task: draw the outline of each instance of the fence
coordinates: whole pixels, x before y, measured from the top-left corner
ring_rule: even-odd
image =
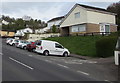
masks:
[[[89,36],[100,35],[104,36],[110,34],[112,32],[91,32],[89,33],[77,33],[76,36],[82,36],[80,35],[86,36],[91,35]]]
[[[41,39],[51,37],[59,37],[61,35],[58,33],[51,33],[49,34],[28,34],[28,41],[38,40]]]
[[[89,33],[82,33],[70,34],[60,35],[63,36],[88,36],[101,35],[103,36],[111,34],[113,32],[91,32]]]

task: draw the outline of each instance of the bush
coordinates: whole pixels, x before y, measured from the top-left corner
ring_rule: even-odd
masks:
[[[118,32],[114,32],[109,35],[110,36],[120,36],[120,31],[116,31]]]
[[[111,56],[115,55],[114,54],[114,50],[116,45],[117,39],[117,37],[115,36],[107,36],[109,37],[105,37],[97,41],[96,42],[96,52],[98,57],[103,57],[103,58]]]
[[[55,33],[56,31],[56,26],[54,24],[52,27],[52,32]]]

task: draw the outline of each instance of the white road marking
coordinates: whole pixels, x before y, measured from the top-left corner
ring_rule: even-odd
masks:
[[[68,61],[70,62],[66,61],[65,62],[65,63],[70,64],[81,64],[83,63],[74,62],[70,61],[72,62]]]
[[[76,71],[85,75],[90,75],[88,73],[81,71]]]
[[[11,60],[16,62],[32,70],[35,69],[21,62],[14,59],[10,57],[8,58],[11,59]]]
[[[58,65],[65,68],[69,68],[69,67],[59,64],[56,65]]]
[[[27,55],[32,57],[34,55]]]
[[[53,61],[48,60],[44,60],[47,62],[53,63],[51,62]]]
[[[103,81],[107,81],[109,80],[105,80]]]
[[[103,80],[110,83],[114,83],[108,80]]]
[[[0,55],[2,55],[4,54],[0,52]]]

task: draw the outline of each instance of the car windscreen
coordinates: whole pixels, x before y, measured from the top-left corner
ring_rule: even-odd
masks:
[[[17,40],[15,40],[15,42],[20,42]]]

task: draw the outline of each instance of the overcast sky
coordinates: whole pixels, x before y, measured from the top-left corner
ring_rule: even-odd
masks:
[[[2,15],[5,15],[16,18],[20,18],[24,16],[25,15],[31,16],[34,19],[40,19],[44,21],[47,21],[55,17],[62,16],[68,13],[70,10],[75,4],[76,3],[87,5],[97,7],[106,9],[109,5],[115,2],[118,2],[118,0],[110,1],[109,2],[107,1],[98,2],[98,0],[94,1],[96,0],[93,1],[95,2],[88,0],[90,2],[87,2],[87,0],[84,2],[82,1],[81,3],[80,0],[74,1],[65,1],[61,0],[57,2],[54,1],[50,2],[51,0],[46,2],[35,0],[25,1],[25,0],[21,2],[22,1],[18,0],[16,3],[14,0],[11,0],[11,2],[9,2],[6,0],[2,0],[1,7],[2,5],[2,11],[0,11],[1,14],[2,12]]]

